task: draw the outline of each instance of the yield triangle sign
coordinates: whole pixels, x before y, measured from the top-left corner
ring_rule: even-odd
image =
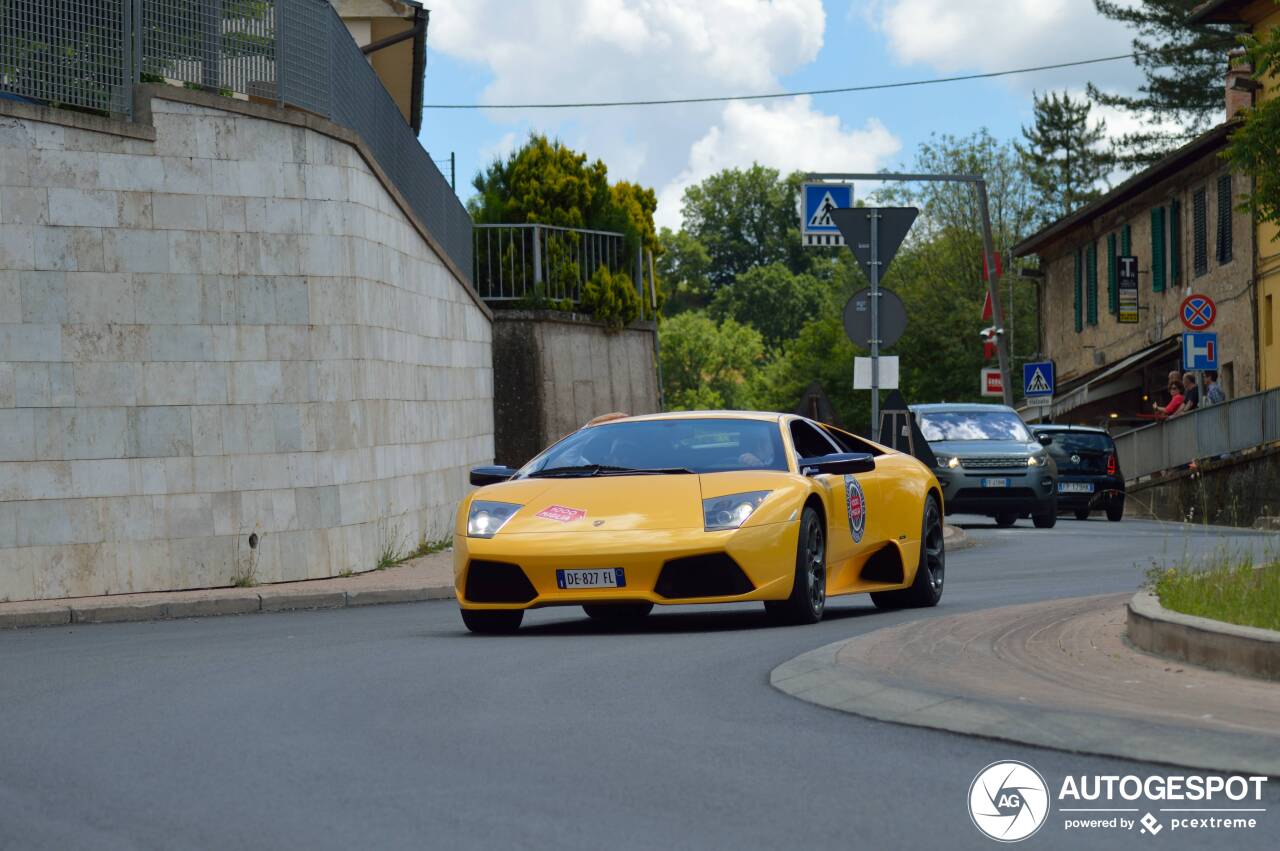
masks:
[[[1025,394],[1047,394],[1053,391],[1042,371],[1038,367],[1033,374],[1025,389]]]
[[[812,228],[823,227],[834,227],[835,225],[831,217],[831,211],[839,208],[830,191],[827,191],[808,222],[808,227]]]
[[[879,276],[882,281],[891,262],[918,214],[918,209],[913,207],[885,208],[839,208],[831,210],[828,214],[853,252],[864,274],[871,278],[871,216],[878,216],[878,244],[877,259],[879,267]]]

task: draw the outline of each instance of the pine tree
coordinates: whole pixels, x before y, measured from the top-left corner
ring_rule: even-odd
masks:
[[[1182,132],[1147,130],[1127,134],[1116,141],[1117,162],[1128,168],[1146,165],[1224,119],[1223,90],[1227,51],[1234,45],[1234,27],[1222,24],[1189,25],[1186,18],[1205,0],[1141,0],[1136,5],[1122,0],[1093,0],[1100,15],[1125,23],[1137,31],[1131,45],[1145,80],[1134,97],[1101,91],[1090,83],[1089,96],[1099,105],[1116,107],[1136,114],[1149,124],[1168,123],[1182,128]]]
[[[1066,216],[1100,196],[1100,184],[1113,167],[1113,156],[1100,146],[1105,136],[1105,123],[1100,120],[1091,124],[1089,120],[1091,105],[1088,100],[1073,101],[1067,92],[1034,96],[1034,125],[1021,128],[1025,143],[1016,145],[1034,191],[1044,223]]]

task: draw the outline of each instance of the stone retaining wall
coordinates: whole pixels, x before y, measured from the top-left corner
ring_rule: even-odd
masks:
[[[0,601],[223,586],[248,576],[262,582],[325,577],[373,568],[384,548],[401,549],[448,533],[468,468],[493,456],[491,328],[488,313],[447,265],[348,132],[311,117],[177,89],[150,98],[154,142],[129,125],[0,101]]]

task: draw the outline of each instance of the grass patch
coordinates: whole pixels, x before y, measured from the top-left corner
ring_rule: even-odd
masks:
[[[1241,625],[1280,630],[1280,559],[1271,558],[1259,568],[1249,555],[1233,557],[1219,555],[1206,570],[1193,570],[1185,566],[1154,570],[1151,574],[1151,585],[1162,606],[1173,611]]]
[[[452,535],[447,535],[443,537],[435,540],[429,540],[424,537],[419,543],[416,549],[406,555],[406,560],[444,551],[450,548],[452,544]]]

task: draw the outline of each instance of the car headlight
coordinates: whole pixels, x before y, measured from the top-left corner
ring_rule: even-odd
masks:
[[[1047,465],[1047,456],[1041,455],[1032,455],[1027,458],[1027,467],[1041,467]]]
[[[502,502],[482,500],[476,500],[471,503],[468,516],[467,533],[468,537],[483,538],[492,538],[510,519],[523,505]]]
[[[938,466],[941,468],[947,468],[954,469],[960,467],[961,463],[958,457],[953,456],[951,457],[938,458]]]
[[[739,528],[751,515],[771,491],[756,491],[711,498],[703,500],[704,524],[705,531],[715,531]]]

